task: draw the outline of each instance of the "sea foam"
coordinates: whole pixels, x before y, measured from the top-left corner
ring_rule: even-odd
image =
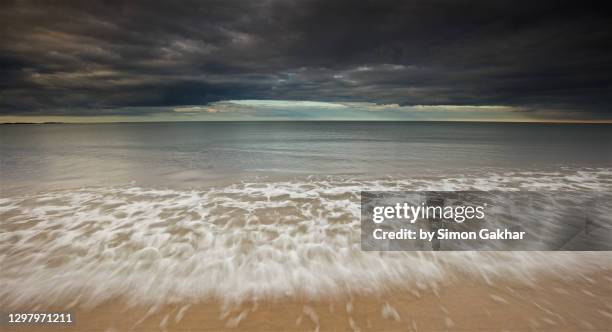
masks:
[[[584,189],[609,191],[612,187],[612,169],[578,169],[550,173],[520,172],[490,173],[465,178],[391,179],[313,178],[280,182],[260,181],[206,189],[188,190],[146,188],[135,186],[111,187],[93,187],[0,198],[0,296],[3,307],[14,307],[37,303],[71,303],[75,305],[92,306],[106,300],[121,297],[153,306],[177,302],[211,299],[232,303],[298,296],[314,298],[352,294],[377,294],[397,287],[417,290],[438,287],[439,283],[458,272],[492,282],[501,276],[530,282],[538,273],[579,273],[612,265],[609,254],[590,252],[366,252],[360,250],[360,191],[425,190],[549,190]]]

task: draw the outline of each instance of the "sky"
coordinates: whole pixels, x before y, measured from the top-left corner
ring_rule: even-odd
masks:
[[[292,1],[288,0],[236,1],[4,1],[0,2],[0,122],[66,121],[71,122],[127,121],[280,120],[340,120],[533,121],[612,122],[612,22],[610,10],[587,1],[458,1],[454,0],[402,1]]]

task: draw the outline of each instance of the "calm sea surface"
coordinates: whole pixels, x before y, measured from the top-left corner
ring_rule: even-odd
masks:
[[[0,126],[0,181],[4,190],[28,191],[43,188],[69,188],[92,185],[114,185],[133,184],[160,187],[207,187],[213,185],[234,183],[259,177],[276,179],[309,176],[353,176],[369,178],[392,177],[417,178],[435,173],[450,176],[487,169],[504,170],[555,170],[561,167],[612,167],[612,126],[587,124],[504,124],[482,123],[422,123],[414,122],[392,123],[336,122],[232,122],[220,123],[200,122],[196,123],[149,123],[10,125]]]

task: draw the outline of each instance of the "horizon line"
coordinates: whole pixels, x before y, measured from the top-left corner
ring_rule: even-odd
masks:
[[[178,120],[134,121],[55,121],[27,122],[14,121],[12,122],[0,122],[0,125],[13,125],[68,124],[108,124],[131,123],[198,123],[207,122],[211,123],[234,122],[367,122],[386,123],[415,122],[444,123],[448,122],[455,123],[523,123],[546,124],[612,124],[612,120],[526,120],[451,120],[383,120],[361,120],[357,119],[353,120],[337,119],[302,119],[288,120],[273,119],[269,120]]]

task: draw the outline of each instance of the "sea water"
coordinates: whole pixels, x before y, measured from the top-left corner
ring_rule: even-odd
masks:
[[[433,287],[457,271],[491,280],[497,277],[528,279],[540,273],[579,273],[612,265],[608,253],[536,252],[364,252],[360,250],[360,191],[477,190],[587,190],[609,192],[612,188],[612,127],[608,125],[461,123],[263,122],[220,123],[156,123],[5,125],[0,127],[0,296],[4,307],[47,302],[93,304],[122,295],[153,306],[174,301],[198,301],[209,298],[232,302],[291,296],[317,297],[353,293],[376,294],[395,287]]]

